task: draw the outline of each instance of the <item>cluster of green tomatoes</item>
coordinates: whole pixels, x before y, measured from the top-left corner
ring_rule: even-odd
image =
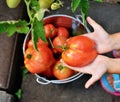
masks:
[[[57,0],[38,0],[38,2],[40,6],[40,8],[42,8],[46,9],[51,8],[51,10],[55,10],[61,7],[62,5],[63,7],[63,3],[59,0],[55,1]],[[6,2],[9,8],[15,8],[20,4],[21,0],[6,0]]]

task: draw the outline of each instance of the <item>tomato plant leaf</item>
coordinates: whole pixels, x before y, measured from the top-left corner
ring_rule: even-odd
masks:
[[[79,8],[81,12],[82,16],[82,20],[84,25],[86,26],[86,22],[85,21],[86,17],[88,14],[89,4],[89,0],[72,0],[71,6],[72,8],[73,13],[74,12]]]
[[[86,24],[85,20],[88,14],[89,6],[89,1],[87,0],[81,0],[80,5],[79,3],[79,8],[81,11],[83,24],[86,26]]]
[[[93,1],[99,2],[103,2],[103,0],[95,0]]]
[[[12,36],[15,32],[21,33],[25,33],[25,34],[29,31],[29,27],[27,25],[29,24],[25,21],[20,20],[16,21],[11,21],[13,20],[9,21],[1,21],[0,24],[0,32],[2,33],[6,33],[4,32],[8,33],[8,36]]]
[[[72,12],[75,12],[78,7],[80,2],[82,1],[80,0],[72,0],[71,6],[72,8]]]
[[[39,6],[38,0],[31,0],[30,5],[31,9],[35,9],[33,10],[38,11],[40,8],[40,4]]]
[[[43,20],[40,20],[40,21],[36,18],[35,17],[32,27],[32,38],[33,44],[35,49],[37,49],[37,44],[35,43],[37,43],[39,38],[40,38],[44,41],[46,42],[47,41],[46,38],[43,24],[44,24]]]
[[[18,89],[16,93],[15,94],[19,100],[20,99],[22,98],[22,89]]]

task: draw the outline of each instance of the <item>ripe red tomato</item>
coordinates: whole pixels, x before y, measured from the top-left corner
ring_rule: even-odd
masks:
[[[54,38],[53,41],[54,51],[55,49],[58,53],[62,53],[66,46],[66,42],[67,38],[64,36],[58,36]]]
[[[75,37],[71,37],[67,42],[68,49],[63,52],[62,54],[62,58],[65,63],[71,66],[78,67],[80,67],[88,64],[92,62],[96,57],[97,56],[97,52],[95,46],[95,42],[89,38],[85,36],[73,36]]]
[[[62,64],[59,60],[55,65],[53,69],[53,74],[56,78],[60,80],[65,79],[73,75],[74,73],[74,71],[67,67],[62,65]]]
[[[45,42],[39,38],[37,44],[37,46],[42,45],[40,44],[48,46],[48,42]],[[33,44],[32,39],[30,39],[27,44],[27,47],[33,47]]]
[[[49,79],[53,77],[53,67],[54,63],[52,66],[40,74],[43,75],[41,76],[48,78]]]
[[[45,25],[44,26],[45,31],[47,40],[49,36],[51,38],[52,38],[56,36],[57,32],[57,30],[54,25],[50,24],[47,24]]]
[[[65,36],[67,39],[69,37],[69,33],[67,29],[64,27],[58,27],[57,30],[57,35],[60,36],[58,35],[63,36]]]
[[[39,46],[38,47],[38,51],[37,51],[32,47],[28,47],[25,52],[24,57],[24,62],[25,66],[28,70],[29,71],[32,73],[40,73],[50,68],[51,66],[55,61],[54,57],[53,56],[52,52],[47,46],[43,45]]]

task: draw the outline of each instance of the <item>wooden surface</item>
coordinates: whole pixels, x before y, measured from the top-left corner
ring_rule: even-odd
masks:
[[[23,93],[21,102],[120,102],[120,97],[113,96],[106,92],[101,86],[99,81],[97,82],[92,86],[88,89],[86,89],[84,88],[85,82],[91,77],[88,75],[84,75],[80,78],[75,81],[70,83],[57,85],[58,84],[53,84],[43,85],[39,84],[36,82],[36,78],[34,75],[30,74],[29,73],[25,79],[23,79],[22,87]],[[119,24],[120,18],[120,5],[118,4],[114,4],[100,3],[90,2],[90,7],[89,16],[90,16],[105,28],[108,32],[112,33],[119,32],[120,30],[120,22]],[[50,13],[46,14],[47,17],[47,15],[56,14],[65,14],[74,16],[71,11],[70,5],[70,1],[68,0],[63,0],[64,2],[64,7],[57,11],[54,11]],[[111,56],[111,54],[106,54],[107,56]],[[77,11],[76,14],[79,14]]]

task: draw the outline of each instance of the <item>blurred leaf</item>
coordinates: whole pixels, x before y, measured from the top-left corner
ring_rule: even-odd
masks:
[[[75,12],[79,5],[81,1],[82,0],[72,0],[71,6],[72,8],[72,12]]]
[[[86,17],[88,15],[89,5],[89,0],[81,0],[80,5],[79,3],[79,7],[83,14],[84,13]]]
[[[39,38],[40,38],[44,41],[46,42],[47,41],[46,38],[44,28],[43,22],[44,24],[43,20],[40,20],[40,21],[36,18],[35,17],[32,27],[32,39],[34,46],[34,47],[37,51],[37,44],[35,43],[37,43]]]
[[[27,77],[25,76],[29,73],[28,70],[24,67],[22,67],[22,77],[25,78]]]
[[[103,0],[94,0],[97,2],[103,2]]]
[[[20,99],[22,98],[22,89],[18,89],[18,90],[15,94],[19,100]]]
[[[8,33],[8,36],[12,36],[15,32],[21,33],[25,33],[26,34],[29,30],[28,23],[25,21],[20,20],[18,21],[1,21],[0,24],[0,32],[2,33],[6,33],[4,32]]]

